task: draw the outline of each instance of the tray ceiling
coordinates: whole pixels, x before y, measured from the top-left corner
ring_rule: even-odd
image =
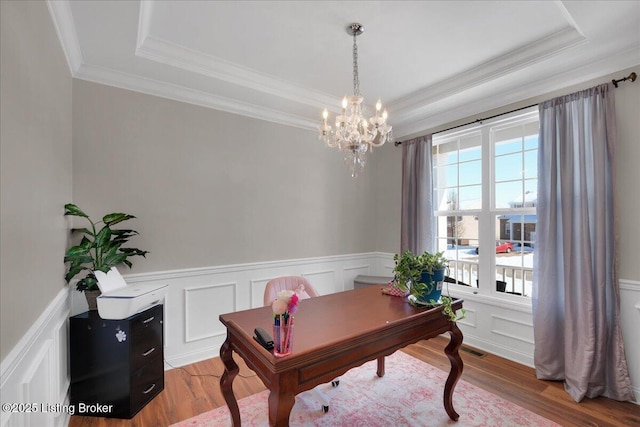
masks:
[[[344,29],[353,21],[363,24],[366,32],[358,37],[360,89],[369,107],[380,97],[387,108],[396,138],[640,64],[640,1],[368,1],[74,1],[47,1],[74,77],[307,129],[316,129],[324,107],[337,113],[342,96],[352,93],[352,39]]]

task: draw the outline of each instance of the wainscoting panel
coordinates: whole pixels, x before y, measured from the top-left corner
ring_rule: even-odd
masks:
[[[264,292],[266,285],[273,277],[265,278],[254,279],[250,280],[251,303],[251,307],[255,308],[263,306],[264,302]]]
[[[43,344],[33,363],[23,377],[22,384],[23,395],[21,401],[27,402],[31,405],[29,417],[29,424],[35,426],[45,426],[50,424],[49,419],[52,415],[48,408],[47,404],[50,397],[48,392],[52,387],[53,376],[51,371],[53,359],[53,354],[51,351],[53,340],[47,339]]]
[[[353,266],[348,266],[343,269],[343,288],[340,290],[347,290],[354,289],[354,282],[355,278],[359,275],[371,275],[371,271],[373,270],[372,266],[368,265],[355,265]]]
[[[533,334],[533,324],[530,322],[524,322],[511,318],[496,315],[492,315],[492,326],[491,333],[503,336],[509,339],[515,340],[529,346],[529,350],[532,354],[534,348]]]
[[[622,279],[619,281],[620,285],[621,317],[622,331],[625,347],[628,368],[636,401],[640,406],[640,331],[638,327],[640,324],[640,281],[635,281]]]
[[[301,275],[307,279],[313,286],[320,295],[324,295],[337,292],[337,289],[342,290],[343,285],[336,280],[337,273],[334,267],[330,269],[315,271],[303,271]]]
[[[68,319],[70,315],[70,293],[68,288],[63,288],[52,302],[2,362],[0,366],[0,394],[3,403],[23,404],[20,411],[0,411],[0,427],[26,426],[66,426],[72,413],[68,405],[69,374],[68,369]]]
[[[189,342],[224,335],[225,329],[220,322],[202,321],[208,318],[212,310],[216,312],[233,312],[236,308],[237,283],[228,283],[224,284],[217,284],[186,288],[184,290],[185,342]]]
[[[529,366],[533,366],[533,343],[532,316],[530,307],[527,309],[521,305],[512,307],[508,304],[495,298],[489,298],[482,295],[470,293],[458,293],[451,288],[451,296],[464,299],[464,307],[468,316],[463,320],[458,322],[459,326],[463,333],[465,343],[483,350]]]
[[[466,308],[466,302],[463,306],[463,307],[465,311],[465,318],[459,321],[458,322],[459,325],[465,325],[466,327],[473,328],[477,328],[477,311],[474,309],[470,308]]]

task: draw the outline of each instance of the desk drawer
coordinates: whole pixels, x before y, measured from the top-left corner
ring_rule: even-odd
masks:
[[[130,397],[131,407],[131,412],[132,416],[140,410],[143,406],[164,389],[164,381],[163,358],[158,355],[149,360],[144,366],[132,374],[131,379],[131,393]]]
[[[149,363],[150,359],[157,357],[163,358],[163,330],[162,305],[147,311],[140,316],[136,316],[135,320],[131,324],[131,334],[132,336],[130,354],[130,368],[132,373]]]

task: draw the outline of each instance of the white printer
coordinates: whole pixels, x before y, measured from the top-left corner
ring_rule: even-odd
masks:
[[[168,286],[169,285],[147,284],[135,284],[131,286],[127,285],[124,279],[116,268],[112,267],[108,273],[104,273],[100,271],[94,273],[98,281],[98,285],[102,293],[97,299],[98,312],[101,318],[105,319],[116,320],[124,319],[154,306],[163,302]]]

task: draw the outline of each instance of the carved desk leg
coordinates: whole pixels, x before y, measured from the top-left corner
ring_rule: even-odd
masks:
[[[220,379],[220,387],[224,398],[230,411],[232,419],[232,427],[241,427],[240,413],[236,398],[233,392],[232,385],[234,378],[239,372],[239,368],[233,359],[232,354],[232,350],[229,335],[222,346],[220,350],[220,357],[224,364],[225,368],[224,372]]]
[[[455,386],[462,374],[463,368],[463,363],[458,351],[463,341],[463,334],[454,322],[449,333],[451,338],[449,343],[444,350],[451,364],[451,370],[446,382],[444,392],[444,404],[446,412],[452,420],[457,421],[460,415],[453,409],[453,393]]]
[[[271,389],[268,399],[269,421],[269,425],[273,427],[288,427],[290,414],[295,402],[295,397],[296,393],[293,385],[295,380],[293,373],[284,373],[275,378],[276,387]]]
[[[377,358],[377,376],[379,377],[383,377],[385,374],[385,358],[384,356]]]

